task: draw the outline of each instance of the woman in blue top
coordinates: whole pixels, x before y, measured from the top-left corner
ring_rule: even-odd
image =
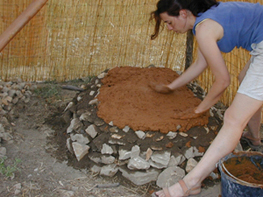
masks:
[[[188,83],[199,75],[210,65],[214,78],[214,82],[207,95],[197,108],[190,110],[179,115],[182,118],[193,118],[198,116],[208,110],[217,102],[230,83],[230,76],[223,58],[220,52],[229,52],[235,47],[241,47],[251,52],[251,58],[239,75],[239,79],[241,83],[238,91],[232,103],[224,115],[224,123],[219,133],[197,166],[180,181],[170,187],[154,193],[153,196],[165,197],[169,196],[174,197],[191,195],[200,193],[201,189],[201,183],[215,168],[218,161],[235,149],[241,137],[250,141],[251,145],[255,147],[261,145],[260,136],[261,109],[263,102],[263,6],[259,4],[246,3],[240,2],[216,2],[216,0],[160,0],[157,4],[157,10],[153,12],[151,17],[156,20],[155,31],[151,38],[155,39],[158,35],[162,20],[167,26],[168,30],[172,30],[178,33],[185,33],[189,30],[192,29],[198,43],[198,56],[195,62],[178,78],[168,85],[161,84],[154,86],[155,90],[161,93],[168,93]],[[248,131],[242,135],[244,129],[248,124]]]

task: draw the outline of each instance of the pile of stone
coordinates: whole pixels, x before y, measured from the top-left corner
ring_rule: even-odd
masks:
[[[6,148],[2,146],[2,141],[6,141],[8,143],[12,143],[13,141],[13,129],[14,125],[13,121],[17,116],[18,112],[16,110],[15,106],[17,106],[19,102],[25,105],[29,102],[32,95],[32,90],[36,88],[36,86],[31,83],[22,82],[22,80],[15,80],[17,81],[10,82],[6,82],[0,81],[0,157],[4,157],[6,154]]]
[[[66,122],[71,121],[66,132],[68,136],[66,143],[68,149],[80,163],[84,161],[92,163],[91,171],[100,175],[112,177],[118,172],[133,183],[137,185],[143,185],[153,181],[160,187],[168,186],[176,182],[192,169],[193,169],[204,153],[218,132],[221,126],[223,115],[223,109],[213,107],[210,111],[211,117],[208,125],[202,128],[193,128],[186,132],[172,131],[166,134],[150,131],[134,131],[128,125],[123,128],[119,128],[114,125],[114,122],[106,123],[96,115],[99,102],[97,96],[102,85],[101,81],[107,74],[107,70],[95,78],[87,85],[86,90],[77,94],[73,101],[69,103],[64,112],[63,118]],[[197,96],[204,97],[204,92],[195,82],[188,86]],[[218,174],[212,173],[213,178],[218,178]],[[201,139],[208,139],[206,141]]]

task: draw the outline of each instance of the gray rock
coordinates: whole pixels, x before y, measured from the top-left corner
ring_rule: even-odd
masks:
[[[138,156],[136,157],[134,157],[130,159],[128,164],[127,167],[131,170],[146,170],[150,168],[150,164],[145,160],[142,158]]]
[[[129,126],[125,126],[123,129],[123,131],[127,133],[130,129],[130,127]]]
[[[146,136],[145,132],[141,131],[137,131],[135,132],[139,139],[145,139]]]
[[[103,154],[113,154],[113,149],[111,148],[112,147],[106,144],[103,144],[101,152]]]
[[[124,168],[119,168],[119,169],[122,174],[122,176],[129,180],[136,185],[141,186],[139,185],[143,185],[149,183],[153,181],[156,181],[158,176],[160,172],[159,170],[153,169],[151,168],[145,171],[136,171],[134,172]]]
[[[159,175],[157,180],[156,183],[160,188],[166,187],[170,187],[172,185],[176,183],[180,180],[185,176],[185,171],[181,168],[177,166],[173,166],[175,167],[170,167],[166,169]]]
[[[79,117],[80,121],[86,121],[92,123],[94,122],[93,118],[91,116],[92,113],[90,112],[86,112],[82,114],[81,113],[80,119]]]
[[[172,155],[169,162],[168,166],[170,167],[173,166],[177,166],[181,164],[185,161],[186,158],[181,154],[179,153],[175,153],[175,155]]]
[[[101,158],[101,163],[102,163],[107,165],[112,164],[115,162],[115,157],[108,155],[102,155]]]
[[[91,167],[90,170],[91,172],[95,174],[99,174],[101,170],[101,167],[97,165],[95,165]]]
[[[80,161],[84,156],[88,154],[90,147],[86,145],[81,144],[77,142],[73,142],[72,145],[75,155],[78,161]]]
[[[130,151],[123,149],[119,149],[118,153],[119,151],[119,160],[125,160],[130,158],[131,156],[131,151]]]
[[[140,154],[140,147],[137,145],[136,145],[132,147],[131,154],[131,158],[138,157]]]
[[[119,169],[116,164],[112,164],[110,165],[106,165],[101,168],[100,175],[105,176],[112,177],[117,173]]]
[[[73,118],[70,125],[67,129],[67,133],[72,133],[70,132],[75,131],[79,129],[82,125],[82,124],[78,118],[74,118],[74,120]]]
[[[98,129],[95,125],[91,125],[84,131],[93,138],[95,138],[98,134]]]
[[[198,163],[195,159],[191,158],[187,161],[187,164],[186,169],[185,169],[188,174],[197,164]]]
[[[169,163],[171,154],[171,152],[164,151],[166,152],[154,152],[151,157],[151,160],[157,164],[160,164],[167,167]]]
[[[81,144],[85,145],[90,143],[90,140],[86,137],[83,136],[83,134],[74,134],[76,135],[71,134],[70,136],[72,141],[75,142],[77,142]]]

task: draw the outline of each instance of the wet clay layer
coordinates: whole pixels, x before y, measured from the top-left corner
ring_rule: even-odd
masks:
[[[242,180],[247,182],[250,183],[263,185],[263,176],[262,169],[263,171],[262,164],[262,157],[260,162],[255,159],[251,161],[251,158],[249,157],[243,156],[241,157],[234,157],[227,160],[224,165],[229,172],[230,173],[235,177]]]
[[[114,125],[123,128],[127,126],[136,131],[138,130],[147,131],[159,131],[163,133],[167,133],[170,131],[182,131],[186,131],[195,126],[205,126],[208,122],[208,115],[206,114],[196,118],[184,120],[174,118],[176,114],[187,110],[192,109],[200,104],[201,100],[194,96],[193,92],[185,86],[180,88],[169,94],[163,94],[155,92],[149,85],[150,82],[168,84],[174,80],[179,76],[175,71],[167,68],[153,68],[117,67],[110,70],[107,75],[102,81],[103,85],[100,89],[100,93],[98,96],[99,103],[97,115],[109,124],[112,121]]]

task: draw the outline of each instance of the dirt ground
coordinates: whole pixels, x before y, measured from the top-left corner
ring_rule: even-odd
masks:
[[[13,196],[40,196],[46,196],[50,197],[55,196],[62,196],[68,197],[73,196],[84,197],[121,197],[119,196],[130,197],[148,196],[152,191],[158,189],[154,184],[149,184],[142,186],[137,186],[126,180],[118,175],[112,178],[101,177],[95,174],[91,174],[89,170],[79,166],[74,166],[68,165],[65,140],[61,134],[65,131],[65,123],[61,120],[61,116],[68,103],[76,96],[76,91],[61,89],[60,96],[56,96],[47,99],[40,96],[32,96],[31,101],[27,104],[22,104],[17,106],[18,117],[13,121],[14,140],[8,143],[3,141],[1,145],[7,148],[7,164],[12,164],[16,158],[22,160],[17,167],[21,170],[15,172],[15,177],[12,179],[0,174],[0,196],[6,197]],[[56,151],[60,148],[65,148],[65,154],[55,155]],[[58,135],[61,142],[55,143],[52,139]],[[111,186],[115,183],[121,183],[118,187],[105,188],[105,186]],[[84,82],[79,82],[74,86],[80,86]],[[61,84],[54,84],[60,87]],[[102,187],[95,187],[100,184]]]
[[[0,197],[19,196],[48,196],[79,197],[83,196],[87,197],[122,196],[147,196],[149,191],[150,185],[138,187],[121,179],[117,176],[113,178],[102,177],[92,174],[87,169],[79,168],[78,166],[70,167],[67,163],[66,147],[64,155],[55,155],[57,150],[62,143],[65,144],[65,139],[61,139],[62,141],[54,144],[52,139],[57,135],[61,135],[57,131],[65,132],[65,128],[64,124],[60,119],[63,111],[67,105],[76,95],[75,91],[61,89],[60,96],[56,96],[47,99],[37,96],[32,96],[31,101],[27,104],[21,104],[16,107],[18,112],[17,118],[13,121],[14,125],[13,130],[14,140],[8,143],[3,141],[2,146],[7,148],[7,155],[6,166],[12,166],[16,158],[21,160],[17,167],[21,170],[15,172],[15,177],[12,179],[0,174]],[[121,183],[120,186],[107,188],[95,188],[96,185],[108,186],[115,183]],[[59,86],[57,83],[53,85]],[[79,84],[73,84],[76,86]]]

